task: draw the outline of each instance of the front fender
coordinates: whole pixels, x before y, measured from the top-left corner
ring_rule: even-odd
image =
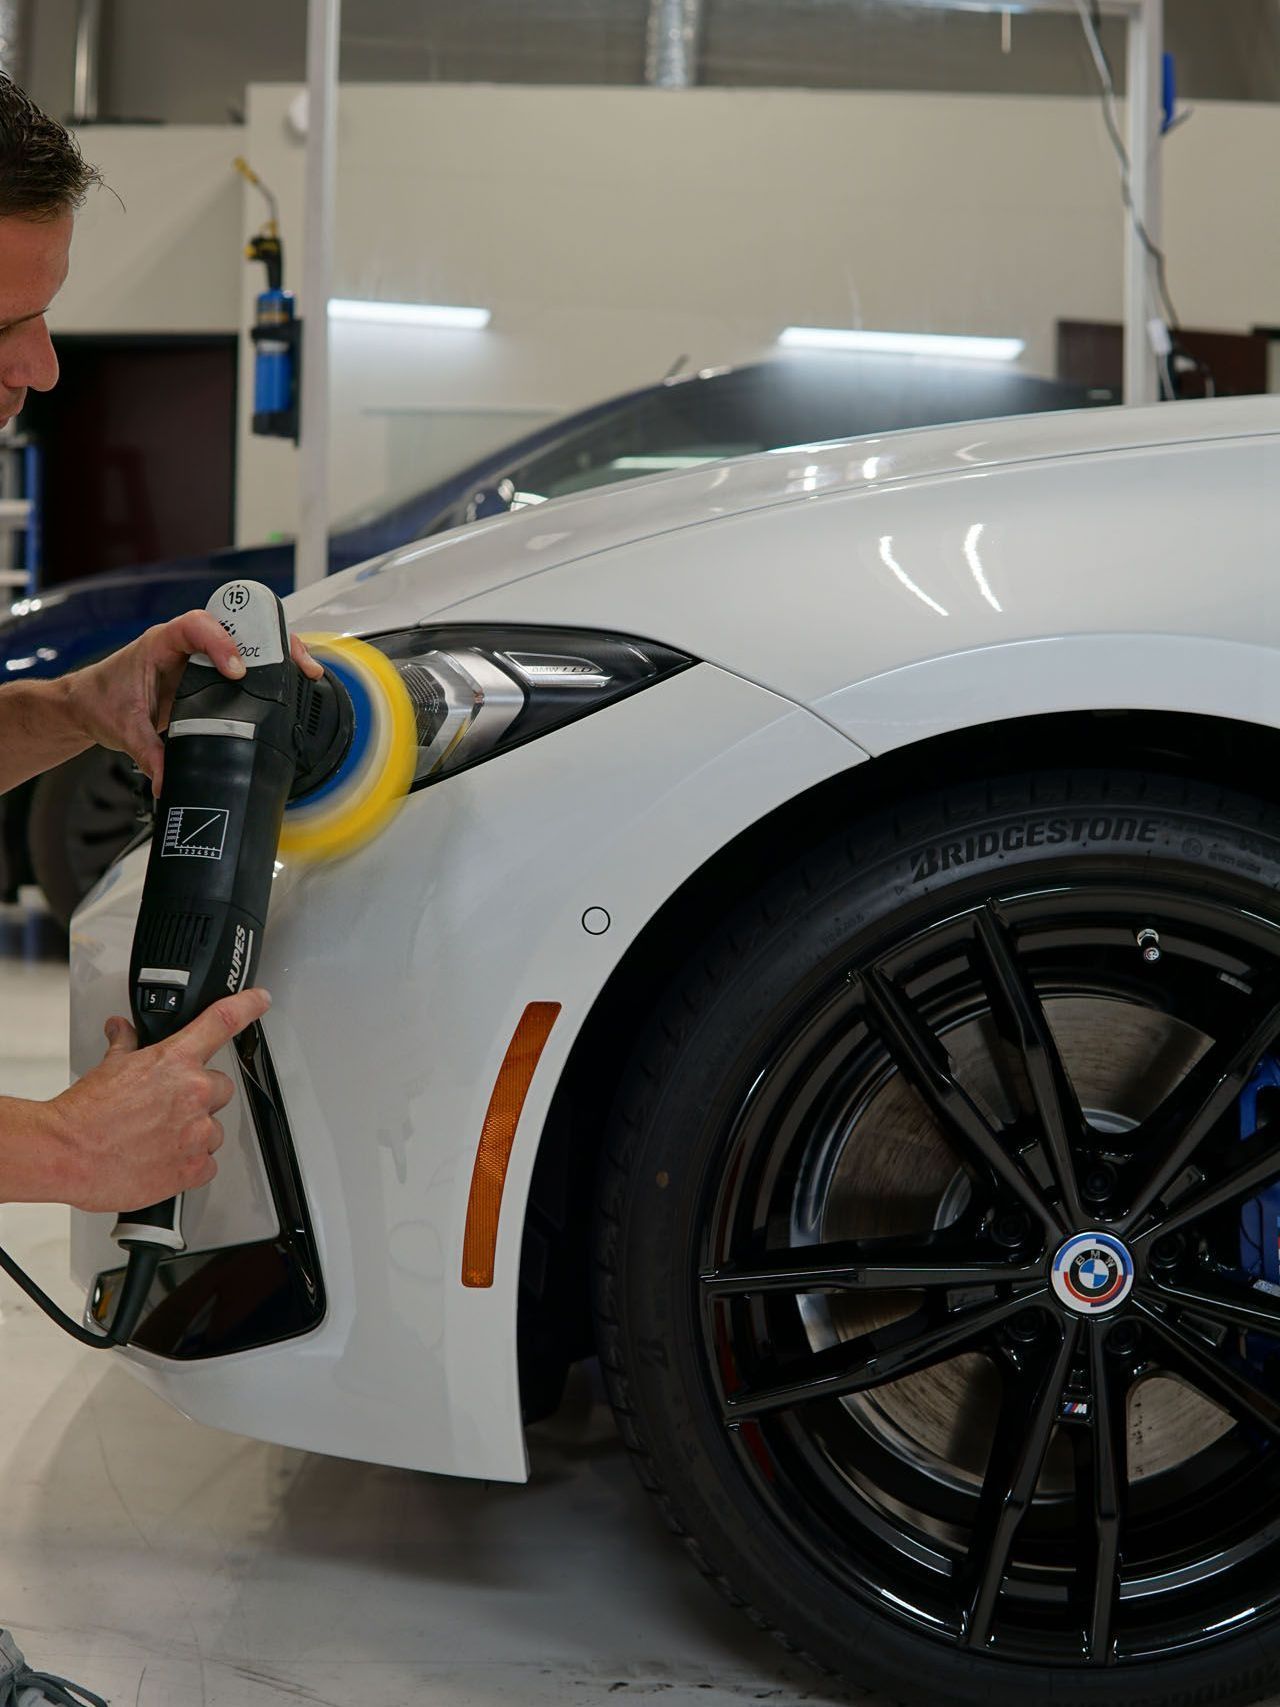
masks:
[[[1280,654],[1270,645],[1206,636],[1118,633],[1054,636],[981,647],[906,664],[827,695],[815,702],[815,710],[874,756],[932,737],[1013,719],[1072,712],[1118,710],[1193,714],[1280,728]]]

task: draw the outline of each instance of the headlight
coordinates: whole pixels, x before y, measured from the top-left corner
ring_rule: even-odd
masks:
[[[688,667],[694,660],[669,648],[633,638],[561,629],[424,628],[362,637],[393,661],[407,686],[417,714],[419,753],[414,786],[422,786],[611,703]]]

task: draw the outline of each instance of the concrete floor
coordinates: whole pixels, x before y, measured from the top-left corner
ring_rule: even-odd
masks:
[[[558,1417],[532,1431],[533,1482],[522,1488],[434,1478],[272,1447],[189,1423],[132,1380],[113,1359],[66,1340],[0,1275],[0,1624],[13,1630],[32,1665],[71,1677],[123,1707],[296,1707],[299,1702],[368,1707],[581,1707],[654,1694],[704,1707],[836,1700],[809,1672],[795,1670],[702,1582],[665,1531],[631,1471],[589,1374],[576,1382]],[[67,972],[59,960],[22,958],[38,947],[39,927],[11,908],[0,910],[0,1017],[0,1094],[47,1097],[66,1085]],[[0,1242],[70,1310],[82,1304],[66,1279],[66,1210],[0,1206]]]

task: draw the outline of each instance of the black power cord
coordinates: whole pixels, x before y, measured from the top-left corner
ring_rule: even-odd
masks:
[[[51,1707],[109,1707],[104,1698],[67,1679],[32,1669],[8,1631],[0,1629],[0,1707],[20,1707],[21,1703],[36,1700]]]
[[[130,1257],[119,1300],[110,1327],[100,1332],[88,1329],[65,1313],[16,1263],[4,1250],[0,1248],[0,1268],[54,1324],[80,1343],[94,1349],[111,1349],[127,1343],[139,1320],[152,1284],[162,1253],[154,1247],[138,1246],[130,1249]]]

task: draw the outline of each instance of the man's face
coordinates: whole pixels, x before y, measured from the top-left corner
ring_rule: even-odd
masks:
[[[38,220],[12,216],[0,218],[0,427],[13,418],[23,407],[28,389],[47,391],[57,382],[59,367],[43,316],[66,278],[74,215],[69,210],[52,218]]]

